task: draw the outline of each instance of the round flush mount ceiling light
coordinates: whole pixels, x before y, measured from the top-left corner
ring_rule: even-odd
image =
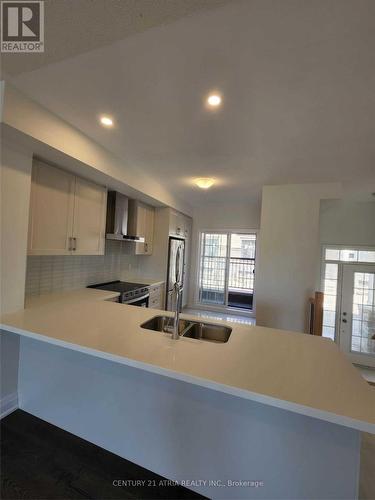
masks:
[[[198,178],[194,181],[197,186],[202,189],[207,189],[211,187],[214,183],[215,182],[213,178]]]
[[[216,93],[211,93],[207,98],[207,104],[212,108],[216,108],[220,106],[222,102],[222,98],[220,94]]]
[[[108,127],[112,127],[113,125],[113,119],[111,117],[104,115],[100,117],[100,122],[103,126]]]

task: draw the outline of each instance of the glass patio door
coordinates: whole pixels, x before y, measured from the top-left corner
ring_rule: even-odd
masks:
[[[227,232],[220,233],[202,232],[201,237],[200,272],[199,279],[199,303],[215,306],[224,306],[251,311],[253,306],[255,262],[256,234],[234,233]]]
[[[352,362],[361,365],[375,367],[375,265],[356,265],[345,264],[343,272],[342,296],[340,316],[340,333],[339,344],[341,349],[348,355]]]
[[[226,304],[227,277],[228,269],[227,263],[228,247],[228,235],[225,233],[210,233],[206,232],[202,233],[201,246],[200,278],[199,281],[199,302],[218,306]]]
[[[256,234],[232,233],[230,235],[228,273],[227,300],[228,307],[252,310],[253,306],[255,266]]]

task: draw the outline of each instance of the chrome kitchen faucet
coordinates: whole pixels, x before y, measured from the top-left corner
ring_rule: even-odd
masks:
[[[174,293],[175,297],[175,311],[173,324],[172,337],[173,340],[177,340],[179,337],[179,320],[180,310],[181,288],[180,264],[181,254],[181,250],[182,249],[178,248],[176,256],[176,263],[175,270],[176,268],[175,277],[175,282],[173,288]]]

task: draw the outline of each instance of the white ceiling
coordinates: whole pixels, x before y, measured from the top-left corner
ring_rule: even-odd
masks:
[[[216,201],[258,199],[263,184],[343,181],[348,185],[356,183],[374,192],[375,169],[375,2],[371,0],[235,0],[214,10],[196,13],[169,24],[153,28],[120,41],[13,78],[14,84],[117,155],[147,174],[159,180],[192,205]],[[224,95],[224,106],[215,114],[206,110],[202,101],[211,89],[218,89]],[[217,185],[206,193],[191,186],[191,179],[197,176],[212,176],[218,179]],[[100,113],[112,114],[117,123],[113,130],[103,129],[96,120]]]
[[[41,67],[100,47],[153,27],[169,23],[198,11],[214,8],[233,0],[44,0],[46,49],[44,53],[30,54],[2,54],[2,71],[8,75],[14,75],[33,70]]]

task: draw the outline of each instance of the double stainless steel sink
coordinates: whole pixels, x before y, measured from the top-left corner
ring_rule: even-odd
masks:
[[[180,336],[183,337],[217,343],[226,343],[231,335],[232,329],[226,326],[182,319],[180,319],[178,331]],[[154,331],[172,333],[173,317],[163,316],[156,316],[140,325],[142,328]]]

